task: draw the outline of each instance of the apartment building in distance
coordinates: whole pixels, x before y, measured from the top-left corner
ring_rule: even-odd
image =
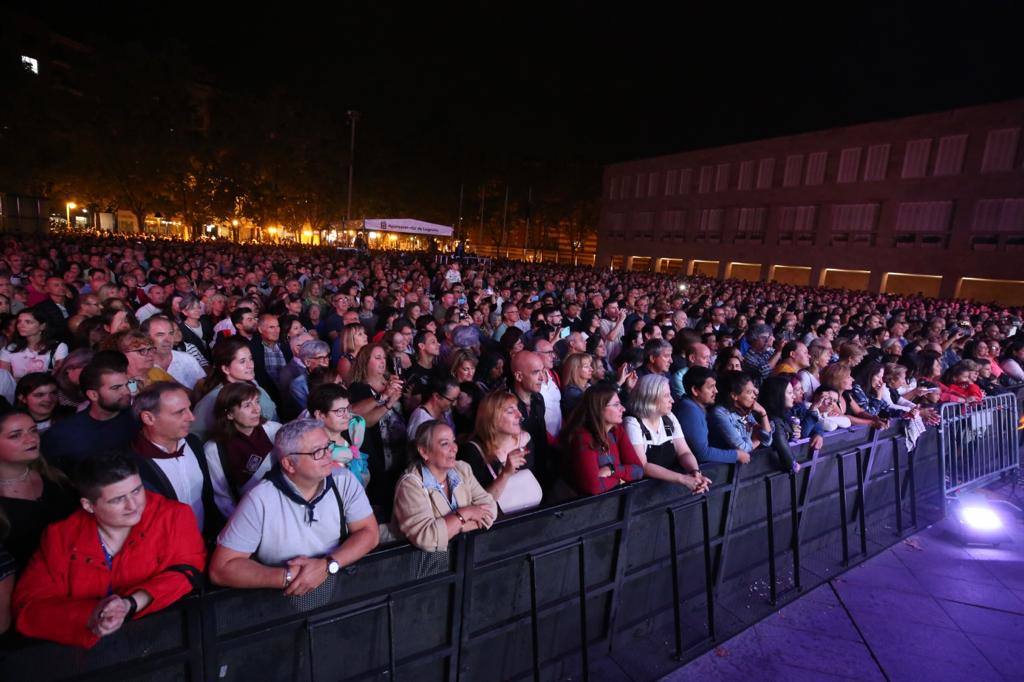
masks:
[[[968,298],[1024,305],[1024,154],[1021,131],[1024,126],[1024,99],[687,152],[609,165],[604,169],[597,265],[607,267],[912,294]]]

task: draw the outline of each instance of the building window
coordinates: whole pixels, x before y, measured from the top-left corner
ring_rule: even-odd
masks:
[[[1008,244],[1024,244],[1024,199],[1008,199],[991,199],[981,200],[976,203],[971,227],[972,237],[972,247],[976,250],[984,250],[996,248],[1001,235]]]
[[[953,207],[953,201],[935,201],[931,202],[906,202],[900,203],[895,228],[895,245],[900,248],[915,245],[942,247],[946,246],[951,228],[951,219]]]
[[[845,149],[841,152],[837,180],[838,183],[849,183],[857,181],[861,152],[861,147]]]
[[[659,173],[655,172],[648,173],[647,197],[653,197],[656,195],[659,178]]]
[[[823,185],[827,160],[827,152],[816,152],[808,156],[808,160],[805,178],[805,185],[811,186]]]
[[[756,185],[757,189],[770,189],[772,186],[775,161],[773,158],[761,159],[758,166],[757,184]]]
[[[680,241],[684,240],[685,232],[685,211],[681,210],[668,210],[662,213],[661,236],[662,240],[675,240]]]
[[[968,136],[965,134],[952,136],[947,136],[940,139],[936,155],[933,176],[944,176],[961,174]]]
[[[875,203],[869,204],[850,204],[832,205],[831,210],[831,219],[830,223],[831,241],[833,245],[855,244],[860,245],[873,245],[875,233],[877,228],[877,218],[879,205]]]
[[[39,74],[39,64],[37,59],[27,56],[21,56],[21,63],[23,68],[27,71],[37,75]]]
[[[795,187],[799,186],[803,162],[803,154],[792,155],[787,156],[785,166],[783,180],[783,187]]]
[[[698,221],[697,242],[720,243],[721,239],[722,226],[724,213],[724,209],[701,209],[698,213]]]
[[[744,207],[736,210],[736,242],[759,243],[763,244],[767,211],[766,207]]]
[[[615,200],[618,195],[618,189],[620,178],[616,177],[612,177],[610,183],[608,196],[609,200]]]
[[[779,226],[779,244],[812,245],[814,236],[816,212],[816,206],[812,205],[802,206],[785,206],[781,208]]]
[[[994,172],[1009,171],[1013,169],[1020,135],[1020,128],[1008,128],[1010,129],[993,130],[988,133],[982,162],[982,172]]]
[[[674,169],[666,172],[665,192],[665,196],[674,196],[677,191],[678,179],[679,171]]]
[[[631,236],[638,239],[653,239],[653,223],[654,213],[649,211],[644,211],[633,214],[633,216],[630,228]]]
[[[616,212],[607,214],[607,234],[610,239],[619,239],[624,237],[624,214],[620,212]]]
[[[905,153],[902,174],[902,179],[908,179],[924,177],[927,168],[930,152],[930,148],[932,140],[928,138],[908,142]]]
[[[737,189],[740,190],[749,190],[753,187],[754,161],[745,161],[740,163],[739,169]]]
[[[708,193],[711,191],[714,172],[714,167],[710,166],[705,166],[700,169],[699,183],[698,192],[702,194]]]
[[[646,177],[642,172],[636,176],[635,183],[635,198],[640,198],[644,196],[646,188]]]
[[[863,177],[864,181],[882,181],[886,179],[890,148],[890,144],[881,144],[879,145],[873,145],[868,148]]]
[[[729,180],[730,163],[718,164],[716,168],[715,185],[715,191],[719,193],[728,190]]]
[[[680,171],[679,180],[679,187],[678,194],[683,195],[689,194],[692,183],[692,177],[693,173],[692,169],[684,169]]]

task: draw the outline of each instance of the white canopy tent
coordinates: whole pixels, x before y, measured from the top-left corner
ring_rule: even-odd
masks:
[[[365,230],[392,233],[400,233],[436,237],[452,237],[454,232],[453,227],[412,219],[367,219],[363,221]]]

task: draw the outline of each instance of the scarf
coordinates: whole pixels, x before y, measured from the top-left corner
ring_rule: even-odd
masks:
[[[144,436],[144,433],[140,431],[132,443],[132,449],[138,454],[143,457],[151,459],[169,459],[183,456],[185,447],[187,443],[184,439],[176,451],[168,452],[159,447]]]
[[[333,476],[327,476],[323,490],[311,502],[305,499],[297,493],[293,485],[288,481],[279,463],[275,463],[264,479],[269,480],[286,498],[298,505],[306,509],[306,524],[310,525],[317,520],[315,513],[315,506],[330,492],[335,492],[335,485]],[[342,518],[342,525],[344,528],[344,518]]]
[[[251,434],[247,436],[236,429],[231,437],[223,446],[225,455],[225,474],[234,485],[239,488],[246,484],[272,450],[273,446],[262,425],[255,428]]]

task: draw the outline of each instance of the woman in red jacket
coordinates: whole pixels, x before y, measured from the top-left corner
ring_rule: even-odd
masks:
[[[163,609],[191,591],[191,576],[200,576],[205,566],[205,549],[192,512],[188,506],[144,490],[136,465],[127,455],[113,454],[90,459],[82,463],[76,483],[82,495],[81,509],[45,530],[40,546],[16,584],[13,601],[13,613],[17,630],[24,635],[88,648],[119,629],[128,620]]]
[[[981,402],[985,397],[983,390],[975,383],[971,381],[971,368],[963,362],[958,362],[949,368],[943,376],[942,381],[939,385],[941,389],[940,400],[944,402]]]
[[[568,480],[578,493],[592,495],[610,490],[623,483],[639,480],[643,477],[643,464],[637,455],[623,426],[623,417],[625,410],[613,385],[598,384],[587,389],[580,401],[569,417],[563,431],[567,438],[566,449],[569,455],[568,466]]]

